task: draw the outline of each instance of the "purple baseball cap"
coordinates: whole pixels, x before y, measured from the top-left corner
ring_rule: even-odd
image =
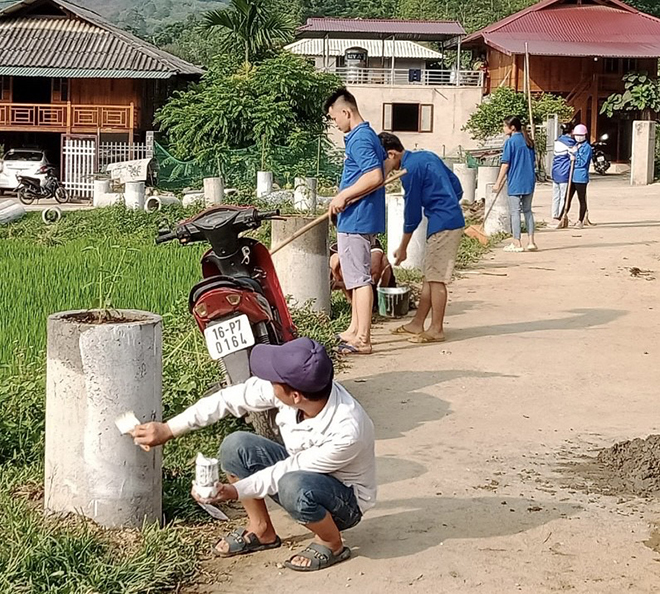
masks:
[[[276,383],[286,384],[295,390],[309,393],[321,391],[332,381],[334,373],[333,364],[324,347],[314,340],[307,338],[299,338],[282,345],[256,345],[251,352],[250,363],[252,374],[261,379]]]

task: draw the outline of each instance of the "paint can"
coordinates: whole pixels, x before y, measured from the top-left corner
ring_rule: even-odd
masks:
[[[397,318],[402,317],[408,314],[410,306],[410,288],[406,287],[378,287],[378,304],[379,314],[384,317],[393,318]]]

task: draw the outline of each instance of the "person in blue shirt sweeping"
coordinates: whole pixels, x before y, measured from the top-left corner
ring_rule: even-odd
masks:
[[[344,88],[337,90],[326,102],[325,110],[345,136],[345,162],[339,192],[329,205],[330,216],[337,216],[337,234],[338,252],[345,289],[351,292],[352,319],[349,328],[340,335],[342,342],[339,349],[342,354],[368,354],[372,353],[371,336],[371,320],[373,301],[371,266],[371,250],[375,243],[377,234],[385,232],[386,222],[384,175],[383,165],[386,155],[375,132],[361,116],[354,96]]]
[[[500,192],[506,179],[508,188],[509,204],[513,241],[503,249],[508,252],[524,252],[521,241],[521,212],[524,214],[528,237],[527,251],[534,251],[538,249],[534,241],[535,222],[532,211],[532,203],[536,180],[534,143],[527,133],[518,117],[510,116],[503,121],[504,133],[509,137],[504,145],[499,176],[493,188],[493,192]]]
[[[554,222],[553,228],[558,229],[562,228],[562,216],[568,191],[568,185],[571,168],[571,162],[570,149],[575,146],[576,142],[571,134],[572,128],[572,124],[566,124],[562,126],[562,135],[555,141],[554,146],[552,168],[553,191],[552,214]]]
[[[428,220],[427,237],[424,261],[424,280],[419,306],[412,321],[394,330],[394,334],[410,334],[409,341],[415,343],[441,342],[445,340],[443,326],[447,300],[447,285],[451,280],[465,222],[459,202],[463,194],[460,182],[456,176],[437,155],[428,151],[406,151],[397,136],[383,132],[379,137],[388,157],[385,166],[387,174],[394,169],[407,169],[401,181],[405,192],[404,203],[404,233],[401,243],[394,253],[396,266],[406,260],[408,245],[424,214]],[[425,320],[431,311],[431,324],[425,331]]]
[[[593,155],[593,150],[587,139],[588,135],[588,131],[586,126],[582,124],[578,124],[574,129],[573,134],[576,144],[570,151],[570,158],[574,163],[572,183],[565,212],[566,216],[570,210],[573,196],[577,193],[579,204],[579,218],[575,225],[578,228],[583,228],[588,211],[587,200],[587,188],[589,181],[589,170]]]

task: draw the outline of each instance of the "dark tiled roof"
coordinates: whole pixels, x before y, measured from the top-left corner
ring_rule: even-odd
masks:
[[[28,74],[30,69],[71,69],[82,72],[91,71],[107,72],[106,76],[165,78],[174,75],[198,75],[203,73],[202,69],[157,48],[110,23],[94,12],[66,1],[38,0],[26,0],[11,6],[0,12],[0,68],[24,68]],[[51,7],[57,7],[62,10],[61,15],[50,15],[42,13],[55,12]],[[47,6],[50,10],[39,10]]]

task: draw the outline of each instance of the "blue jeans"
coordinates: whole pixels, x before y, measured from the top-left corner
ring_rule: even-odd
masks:
[[[524,215],[528,235],[533,235],[535,227],[534,219],[531,206],[532,206],[533,193],[528,195],[514,196],[509,195],[509,209],[511,221],[512,233],[515,240],[521,240],[521,211]]]
[[[277,494],[271,498],[285,509],[298,523],[305,524],[320,522],[329,512],[340,531],[346,530],[358,524],[362,516],[354,491],[330,475],[306,471],[294,471],[283,475],[278,484]],[[226,474],[230,474],[242,479],[289,457],[288,453],[284,447],[263,437],[247,432],[235,432],[226,437],[222,443],[219,455],[221,468]]]

